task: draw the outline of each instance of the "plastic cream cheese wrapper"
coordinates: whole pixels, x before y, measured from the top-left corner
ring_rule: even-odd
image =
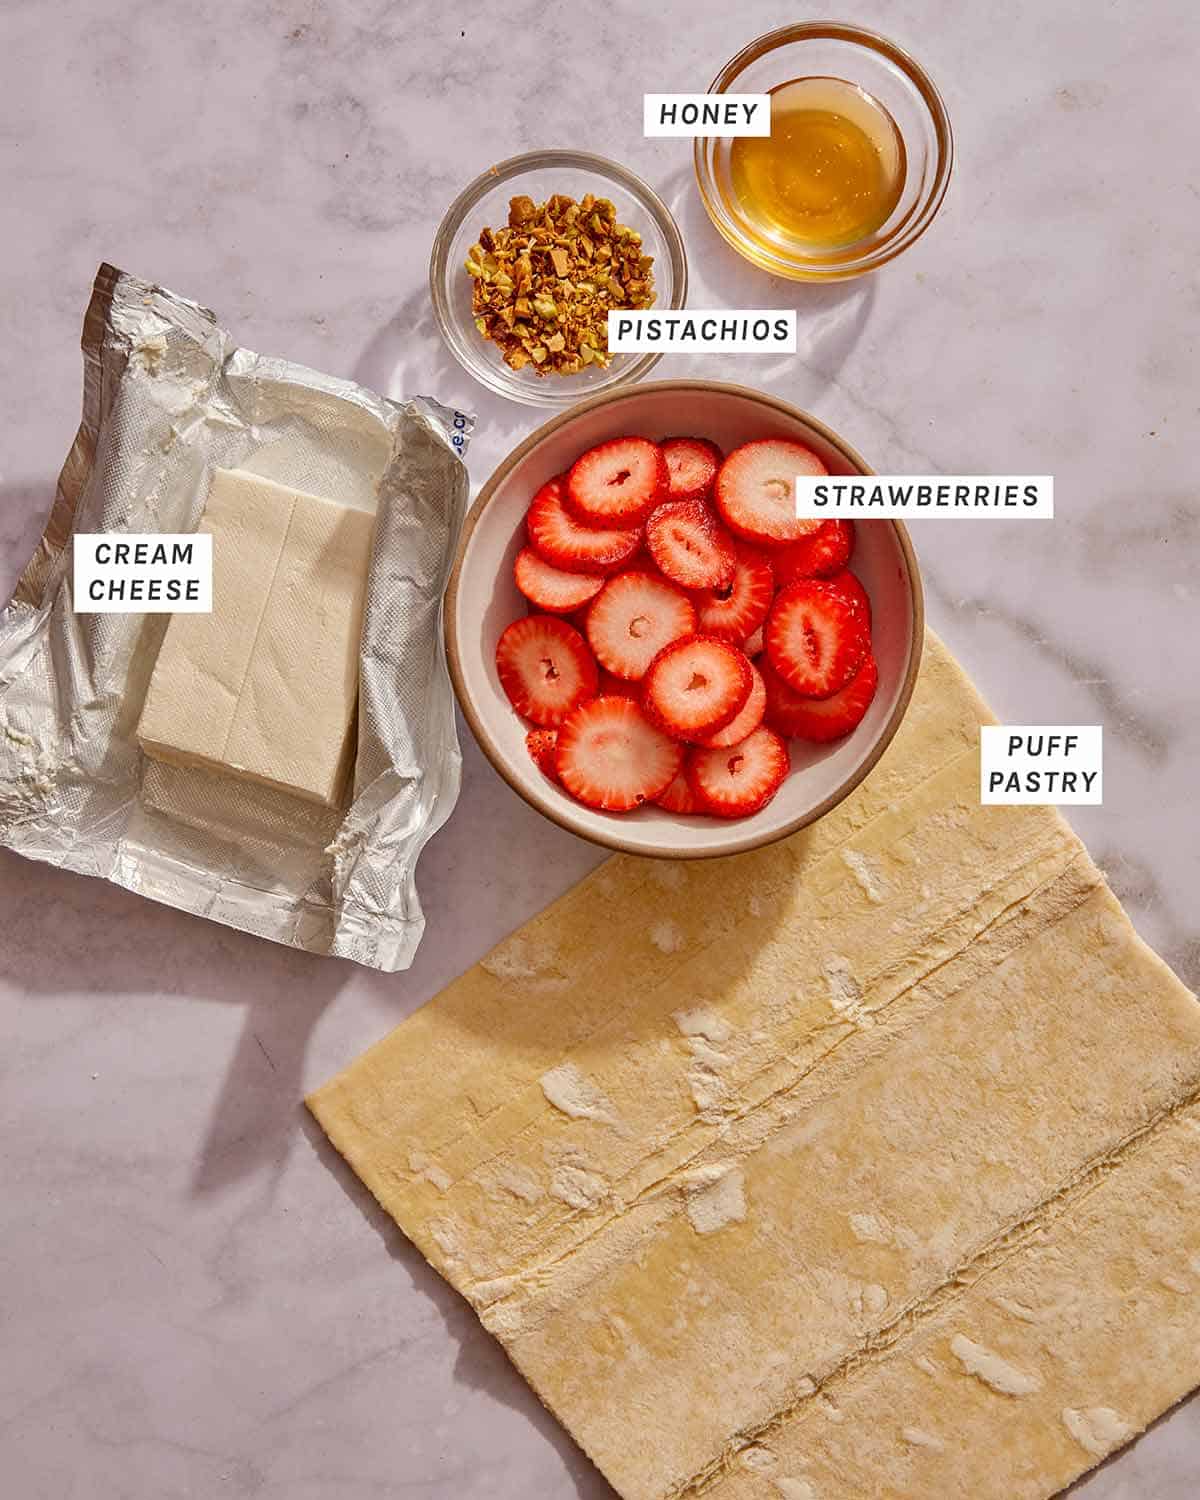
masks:
[[[473,421],[426,398],[391,401],[353,383],[236,347],[211,311],[105,264],[97,276],[82,335],[85,375],[82,423],[62,472],[45,533],[0,618],[0,843],[26,856],[114,882],[158,901],[318,954],[339,955],[388,972],[410,965],[424,926],[414,878],[417,855],[455,806],[461,765],[441,636],[442,595],[469,492],[462,456]],[[363,604],[355,756],[344,805],[330,807],[205,766],[176,765],[144,756],[137,726],[169,614],[75,613],[72,598],[72,538],[76,532],[182,533],[196,530],[217,469],[237,469],[376,516]]]

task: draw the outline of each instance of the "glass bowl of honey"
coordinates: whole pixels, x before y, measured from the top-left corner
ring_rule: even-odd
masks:
[[[702,200],[717,230],[741,254],[770,273],[797,280],[824,281],[854,277],[882,266],[914,242],[932,222],[944,197],[952,168],[953,144],[949,118],[935,86],[913,58],[889,40],[861,28],[826,21],[787,26],[750,43],[719,72],[708,92],[767,93],[771,99],[770,137],[701,137],[695,141],[695,167]]]

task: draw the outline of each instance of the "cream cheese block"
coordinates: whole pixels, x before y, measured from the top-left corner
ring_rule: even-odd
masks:
[[[213,609],[211,614],[176,614],[171,617],[152,675],[137,734],[144,752],[157,759],[224,770],[329,806],[341,802],[350,763],[358,685],[358,650],[374,516],[242,471],[216,469],[199,529],[213,536]]]

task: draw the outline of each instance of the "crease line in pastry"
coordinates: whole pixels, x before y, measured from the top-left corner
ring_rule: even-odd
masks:
[[[723,1152],[743,1159],[763,1147],[786,1122],[781,1118],[766,1136],[743,1145],[729,1140],[728,1131],[779,1103],[810,1079],[859,1030],[853,1023],[834,1015],[796,1040],[801,1044],[835,1027],[842,1033],[798,1070],[792,1078],[728,1117],[723,1130],[697,1117],[667,1139],[653,1154],[661,1156],[699,1127],[707,1133],[696,1150],[600,1218],[593,1215],[587,1232],[556,1252],[550,1249],[554,1238],[563,1238],[585,1217],[580,1210],[564,1216],[554,1228],[546,1247],[550,1253],[464,1286],[465,1293],[478,1310],[492,1313],[536,1294],[558,1270],[620,1222],[627,1211],[666,1196],[695,1169],[698,1159],[720,1139]],[[1102,878],[1083,848],[1070,854],[1064,866],[1010,902],[951,954],[940,960],[870,1013],[882,1017],[926,985],[934,976],[958,963],[980,940],[998,934],[1028,912],[1029,905],[1061,886],[1070,889],[1073,876],[1078,877],[1068,905],[1052,909],[1043,921],[1024,934],[1018,945],[997,955],[984,973],[989,972],[1078,908],[1102,883]],[[781,1055],[749,1076],[742,1087],[747,1088],[789,1057]],[[640,1157],[613,1186],[618,1188],[654,1158]],[[983,976],[974,974],[940,1001],[944,1005]],[[885,1034],[888,1047],[895,1044],[906,1030],[899,1024]],[[511,1143],[479,1166],[484,1167],[513,1148]],[[875,1052],[862,1060],[864,1064],[878,1056]]]
[[[1096,877],[1087,890],[1102,882],[1102,877],[1084,848],[1064,821],[1060,826],[1048,825],[1046,846],[1010,870],[1005,877],[950,912],[940,924],[926,935],[926,942],[931,943],[978,907],[980,903],[1057,852],[1066,859],[1062,870],[1028,887],[973,933],[951,954],[935,963],[917,978],[906,984],[882,1005],[866,1008],[871,1016],[883,1013],[942,969],[962,957],[978,939],[1004,923],[1009,914],[1045,892],[1074,864],[1083,860]],[[651,1156],[645,1156],[629,1167],[618,1181],[622,1182],[653,1158],[669,1150],[674,1143],[690,1133],[707,1128],[710,1135],[717,1127],[697,1117],[663,1141]],[[643,994],[653,995],[668,987],[676,974],[726,937],[726,929],[720,929],[699,949],[694,948]],[[495,1151],[471,1165],[467,1171],[447,1186],[449,1192],[510,1152],[520,1135],[520,1131]],[[832,1016],[795,1040],[800,1043],[828,1028],[846,1028],[840,1041],[847,1038],[857,1029],[854,1022]],[[787,1057],[781,1054],[748,1076],[741,1085],[744,1089]],[[563,1057],[569,1062],[598,1032],[592,1031],[581,1037]],[[578,1212],[564,1216],[550,1232],[557,1235],[580,1217]],[[473,1132],[465,1129],[444,1144],[443,1151],[450,1151]],[[869,986],[876,986],[900,965],[893,963],[871,978]],[[739,1122],[757,1106],[729,1115],[725,1128]],[[817,863],[838,855],[849,839],[834,846]],[[510,1106],[510,1101],[479,1117],[481,1124],[500,1110]],[[611,1013],[602,1018],[601,1026],[610,1025],[614,1017]],[[529,1121],[521,1130],[532,1128],[535,1122]],[[1025,942],[1037,934],[1031,933]]]
[[[847,1382],[862,1368],[884,1359],[893,1349],[918,1333],[927,1320],[1033,1243],[1050,1223],[1073,1211],[1116,1170],[1175,1121],[1192,1113],[1200,1126],[1200,1081],[1198,1077],[1186,1091],[1165,1105],[1117,1143],[1082,1164],[1023,1216],[1010,1222],[954,1268],[935,1288],[904,1306],[892,1320],[875,1331],[823,1373],[809,1372],[795,1398],[766,1419],[729,1435],[719,1453],[702,1468],[664,1492],[664,1500],[682,1500],[704,1494],[731,1469],[738,1453],[747,1445],[760,1443],[791,1422],[816,1398]]]

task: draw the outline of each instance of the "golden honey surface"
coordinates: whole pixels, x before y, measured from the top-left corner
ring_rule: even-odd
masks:
[[[879,229],[893,212],[903,190],[905,167],[903,144],[892,116],[866,91],[839,79],[818,77],[792,80],[772,90],[772,129],[770,137],[738,137],[731,143],[730,174],[734,194],[744,217],[770,240],[793,240],[814,248],[833,248],[852,244]]]

